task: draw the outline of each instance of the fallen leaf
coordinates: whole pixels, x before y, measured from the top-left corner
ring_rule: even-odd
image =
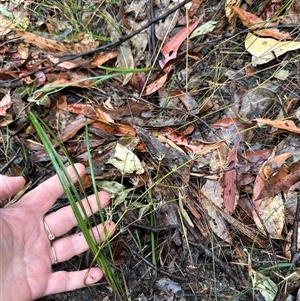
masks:
[[[282,196],[279,194],[273,197],[268,197],[262,200],[261,204],[257,210],[253,210],[253,218],[257,226],[262,232],[267,231],[271,238],[282,239],[282,230],[284,226],[285,222],[284,207],[284,202]]]
[[[112,59],[117,57],[118,53],[119,52],[106,52],[108,53],[104,53],[95,55],[91,62],[90,61],[91,66],[97,67],[101,66],[108,61]]]
[[[183,197],[181,193],[179,192],[178,198],[179,204],[179,210],[181,214],[184,219],[189,225],[190,227],[194,228],[194,225],[192,221],[187,212],[183,206]]]
[[[228,31],[232,33],[232,35],[235,31],[236,27],[236,21],[237,15],[232,7],[239,7],[241,3],[241,0],[226,0],[225,5],[225,15],[228,21]]]
[[[195,141],[193,145],[192,142],[188,142],[187,138],[185,137],[180,133],[173,129],[169,127],[164,127],[162,131],[163,135],[165,136],[176,144],[180,146],[184,146],[191,150],[192,152],[196,154],[198,153],[205,154],[217,149],[220,147],[220,143],[208,144],[210,143],[204,143],[200,141]]]
[[[161,52],[164,57],[164,59],[159,61],[160,67],[163,68],[169,60],[174,59],[177,55],[178,50],[181,45],[187,38],[193,30],[197,27],[201,20],[202,19],[198,19],[193,22],[193,23],[186,27],[180,30],[175,36],[170,39],[166,45],[162,48]],[[168,70],[164,70],[167,74],[173,67],[174,66],[169,66]]]
[[[241,105],[239,111],[239,116],[246,119],[251,119],[258,118],[264,116],[273,104],[277,102],[280,103],[280,101],[276,93],[269,89],[261,87],[255,87],[247,92],[241,99]]]
[[[253,120],[260,126],[263,125],[268,125],[276,128],[279,129],[285,130],[293,133],[300,134],[300,128],[298,128],[292,120],[283,120],[285,121],[277,120],[272,120],[265,118],[258,118]]]
[[[211,32],[215,29],[216,25],[219,22],[210,20],[210,21],[207,22],[198,27],[193,31],[189,37],[191,39],[195,37],[197,37],[205,34],[209,32]]]
[[[261,19],[255,15],[235,6],[231,6],[231,8],[235,11],[242,22],[246,27],[252,30],[257,29],[254,33],[261,36],[272,37],[276,39],[281,40],[291,39],[290,33],[286,32],[280,32],[277,28],[266,29],[261,28],[269,21],[265,21]]]
[[[173,89],[171,92],[171,96],[175,96],[179,99],[180,99],[183,104],[189,113],[195,115],[199,113],[200,108],[198,104],[192,96],[187,93],[182,91],[178,89]]]
[[[170,163],[174,164],[177,166],[181,165],[186,162],[189,161],[189,156],[185,154],[182,150],[180,152],[177,148],[171,147],[173,146],[168,147],[157,138],[153,136],[150,132],[140,127],[136,126],[135,127],[138,136],[152,157],[161,158],[162,158],[163,165],[164,164],[170,165]]]
[[[13,103],[12,99],[11,98],[10,91],[8,91],[0,101],[0,116],[6,116],[6,111],[10,108]]]
[[[136,66],[135,65],[131,49],[129,44],[128,41],[124,41],[118,48],[117,64],[119,68],[124,69],[132,69]],[[118,25],[107,11],[106,10],[105,15],[105,16],[108,22],[107,23],[107,29],[110,33],[111,39],[112,42],[116,42],[120,40],[121,38],[121,34],[119,29],[119,25]],[[128,73],[123,76],[123,85],[126,85],[130,80],[132,76],[132,73]]]
[[[228,164],[226,170],[224,171],[223,178],[223,187],[224,205],[227,210],[231,213],[232,213],[236,210],[235,209],[239,195],[236,185],[237,179],[236,165],[237,163],[237,151],[239,144],[239,140],[229,152],[228,159]]]
[[[136,155],[131,151],[120,143],[116,143],[115,150],[113,157],[105,162],[113,165],[117,168],[124,174],[128,173],[130,174],[132,173],[141,174],[145,172],[144,168],[142,166],[140,161]]]
[[[253,189],[253,194],[252,199],[254,203],[256,208],[259,208],[263,200],[260,196],[265,188],[268,192],[270,187],[266,187],[269,180],[271,176],[278,172],[279,169],[284,163],[291,155],[291,153],[286,153],[275,156],[271,155],[271,157],[263,164],[258,173],[256,179]],[[269,196],[271,195],[266,194]]]
[[[294,41],[278,41],[274,39],[270,38],[262,38],[258,37],[249,32],[245,40],[245,47],[248,52],[252,54],[252,65],[254,66],[266,63],[280,56],[289,51],[292,51],[300,48],[300,42]]]
[[[193,18],[194,16],[197,12],[203,1],[204,0],[192,0],[191,6],[188,11],[188,14],[190,18]]]
[[[19,29],[15,29],[16,34],[25,41],[43,50],[48,51],[54,53],[68,53],[69,51],[65,46],[63,43],[60,43],[54,40],[42,37],[37,35],[33,33],[28,32],[24,30]]]
[[[162,86],[163,87],[168,77],[168,75],[166,72],[164,75],[154,81],[145,88],[143,94],[145,96],[151,95],[152,94],[159,90]]]
[[[208,215],[208,218],[212,231],[222,239],[228,243],[232,244],[233,240],[229,230],[227,222],[219,212],[219,210],[223,210],[223,199],[222,195],[223,193],[221,185],[219,181],[216,181],[207,179],[206,183],[201,187],[200,195],[198,200],[202,207]]]
[[[128,136],[131,137],[136,136],[136,132],[134,128],[131,126],[126,124],[120,123],[110,123],[106,121],[97,121],[93,123],[93,127],[94,127],[101,130],[107,134],[120,137]]]
[[[265,301],[274,301],[278,291],[278,285],[272,281],[270,277],[267,277],[266,275],[259,273],[255,271],[251,268],[251,272],[250,274],[252,281],[253,285],[253,289],[259,291],[263,297]]]

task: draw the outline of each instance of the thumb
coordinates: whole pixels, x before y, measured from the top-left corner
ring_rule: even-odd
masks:
[[[25,179],[22,177],[10,177],[2,175],[0,175],[0,199],[4,199],[12,196],[21,190],[25,184]]]

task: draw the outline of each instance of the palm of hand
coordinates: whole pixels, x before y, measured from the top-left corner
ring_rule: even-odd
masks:
[[[43,218],[45,214],[63,192],[57,176],[55,176],[45,182],[35,189],[31,191],[15,204],[5,209],[0,209],[0,283],[3,296],[7,300],[32,300],[42,296],[76,289],[84,286],[84,280],[88,270],[72,272],[61,271],[52,273],[51,267],[54,262],[54,256],[51,249],[51,243],[46,233]],[[72,235],[57,239],[52,244],[59,262],[65,261],[87,249],[87,245],[81,233]],[[61,236],[78,224],[69,206],[45,217],[47,224],[56,237]],[[0,197],[8,197],[20,190],[24,183],[23,178],[13,178],[3,177],[0,181]],[[92,268],[88,272],[85,283],[93,283],[99,280],[103,275],[100,269]],[[90,196],[88,205],[87,200],[82,201],[89,215],[97,211],[95,196]],[[107,193],[99,192],[102,207],[106,206],[110,200]],[[94,227],[93,232],[100,234],[100,239],[105,239],[101,225]],[[82,176],[86,170],[82,165],[76,164],[77,171]],[[77,181],[75,174],[70,168],[68,171],[73,181]],[[111,234],[114,229],[113,223],[105,224]]]
[[[12,294],[8,300],[31,300],[37,297],[45,294],[51,273],[52,256],[50,248],[50,243],[46,235],[43,226],[42,216],[37,212],[31,212],[24,206],[21,211],[19,208],[12,208],[7,215],[5,211],[3,215],[4,220],[2,226],[3,234],[5,238],[3,251],[9,256],[8,260],[4,263],[4,269],[9,272],[4,275],[4,290]],[[10,288],[16,288],[13,292]]]

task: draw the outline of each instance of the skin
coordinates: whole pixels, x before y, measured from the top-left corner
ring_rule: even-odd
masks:
[[[77,289],[85,286],[84,279],[88,285],[99,281],[103,275],[102,271],[98,268],[72,272],[60,271],[52,273],[52,264],[54,264],[54,258],[51,248],[51,244],[44,226],[43,218],[46,213],[63,193],[63,189],[57,176],[53,176],[33,190],[29,192],[16,203],[7,208],[0,209],[0,300],[15,301],[24,301],[37,299],[43,296]],[[63,262],[87,250],[88,246],[82,234],[78,233],[59,238],[78,224],[70,205],[46,216],[45,220],[52,233],[57,237],[52,243],[56,253],[58,262]],[[21,190],[25,183],[24,177],[8,177],[0,175],[0,199],[7,198]],[[95,196],[89,196],[90,208],[84,199],[85,208],[89,215],[98,211]],[[109,203],[110,197],[106,192],[99,192],[102,209]],[[105,237],[102,226],[99,225],[91,230],[101,235],[94,235],[102,241]],[[85,172],[84,165],[76,164],[76,168],[81,177]],[[111,235],[114,231],[114,223],[106,223],[107,230]],[[74,183],[76,182],[76,176],[71,167],[67,169]]]

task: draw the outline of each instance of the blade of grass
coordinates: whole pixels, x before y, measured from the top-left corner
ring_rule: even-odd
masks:
[[[102,225],[103,223],[104,225],[105,221],[101,207],[100,202],[99,196],[97,192],[97,185],[94,171],[92,158],[89,140],[88,129],[88,123],[86,118],[85,129],[85,138],[87,147],[88,159],[90,170],[90,174],[92,182],[93,190],[95,193],[99,213]],[[97,252],[99,253],[99,260],[101,263],[101,267],[106,267],[103,270],[108,280],[112,287],[115,287],[116,291],[117,291],[122,294],[123,290],[119,278],[109,266],[106,260],[101,252]],[[110,257],[113,261],[113,255],[112,250],[110,244],[107,245],[110,256]],[[104,226],[105,235],[108,236],[108,234],[106,229]]]

